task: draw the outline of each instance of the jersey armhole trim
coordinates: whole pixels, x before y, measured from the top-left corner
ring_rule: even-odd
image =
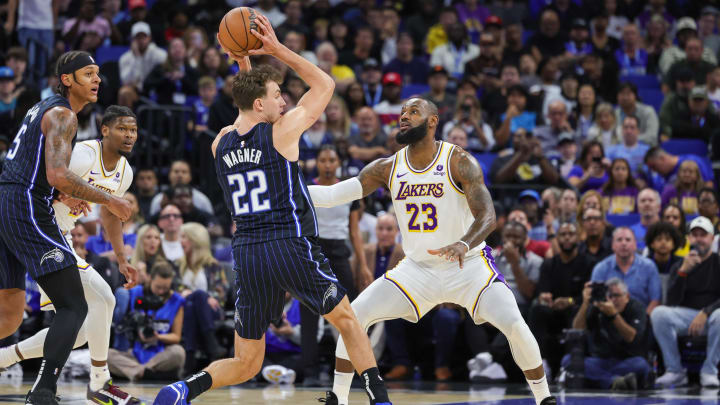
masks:
[[[393,159],[393,163],[391,168],[391,172],[388,181],[387,185],[389,190],[392,192],[392,182],[396,168],[397,164],[397,157],[400,152],[399,150],[398,152],[396,152]]]
[[[84,177],[88,175],[92,170],[92,164],[91,166],[79,177]],[[81,145],[92,150],[93,153],[95,153],[95,150],[90,146],[83,142],[77,144],[80,145]],[[96,157],[97,159],[97,156]]]
[[[447,175],[451,185],[453,189],[462,195],[466,194],[461,190],[461,189],[454,181],[451,172],[451,159],[452,155],[456,148],[455,144],[451,149],[448,154],[446,165],[447,169]]]
[[[122,173],[120,180],[119,187],[122,187],[126,171],[127,159],[123,157],[121,158],[123,162]],[[123,195],[125,194],[124,192]]]

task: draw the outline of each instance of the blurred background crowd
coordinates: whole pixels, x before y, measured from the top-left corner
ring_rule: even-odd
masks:
[[[139,115],[139,138],[131,158],[136,182],[126,197],[135,205],[135,216],[123,226],[129,257],[141,272],[144,285],[125,291],[96,209],[73,230],[73,247],[117,290],[111,372],[129,379],[172,379],[195,371],[212,360],[232,354],[234,285],[230,239],[234,228],[215,177],[209,146],[219,130],[236,119],[230,85],[237,68],[220,52],[214,35],[221,17],[233,6],[252,6],[270,19],[282,44],[321,67],[336,80],[336,92],[323,115],[301,138],[300,163],[309,184],[331,184],[359,173],[366,163],[401,149],[395,138],[402,101],[417,94],[436,103],[441,120],[435,137],[470,150],[480,163],[495,203],[497,227],[487,242],[541,347],[549,377],[560,384],[631,390],[656,383],[666,386],[698,381],[704,386],[717,386],[720,350],[720,259],[717,254],[720,222],[715,163],[720,163],[720,0],[284,0],[2,0],[0,10],[4,22],[0,40],[0,165],[28,108],[54,93],[54,60],[69,49],[91,51],[101,70],[99,101],[79,112],[78,141],[99,138],[103,109],[112,104],[128,106]],[[494,327],[474,325],[462,308],[442,304],[415,325],[402,320],[385,322],[371,329],[373,347],[388,380],[523,381],[504,338]],[[379,191],[361,201],[331,209],[317,209],[321,244],[333,267],[351,267],[356,285],[345,286],[353,297],[404,256],[388,191]],[[308,387],[328,383],[334,352],[334,331],[290,297],[283,318],[267,329],[267,363],[280,373],[264,373],[273,382],[303,381]],[[291,110],[307,88],[305,83],[275,58],[264,56],[251,61],[274,65],[283,75],[282,95]],[[47,322],[34,283],[28,279],[26,320],[16,339],[33,334]]]

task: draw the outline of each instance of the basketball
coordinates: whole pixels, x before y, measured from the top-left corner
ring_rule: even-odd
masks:
[[[254,49],[258,49],[262,47],[262,41],[252,34],[250,30],[253,29],[258,30],[258,26],[255,20],[258,14],[253,8],[245,7],[238,7],[227,12],[221,21],[218,32],[218,38],[222,46],[227,50],[240,55],[245,55],[248,50]]]

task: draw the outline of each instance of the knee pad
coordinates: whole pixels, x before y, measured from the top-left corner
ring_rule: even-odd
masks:
[[[510,344],[513,356],[517,365],[524,371],[534,369],[543,364],[538,345],[536,339],[523,319],[514,321],[510,329],[510,333],[506,336]]]
[[[348,353],[343,339],[342,336],[339,336],[336,347],[336,351],[335,354],[337,358],[339,358],[350,361],[349,355]]]

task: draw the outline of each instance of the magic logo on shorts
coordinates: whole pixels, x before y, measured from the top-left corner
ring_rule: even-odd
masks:
[[[337,288],[335,284],[331,283],[330,287],[327,289],[324,295],[323,302],[323,308],[326,304],[327,299],[331,297],[334,299],[337,297]]]
[[[58,248],[54,248],[43,255],[41,259],[40,264],[41,266],[46,260],[50,259],[54,260],[58,263],[62,262],[64,260],[64,256],[63,252],[59,249]]]
[[[408,185],[406,181],[401,181],[395,200],[404,200],[410,197],[421,197],[430,196],[438,198],[442,197],[444,193],[443,187],[444,183],[415,184]]]

